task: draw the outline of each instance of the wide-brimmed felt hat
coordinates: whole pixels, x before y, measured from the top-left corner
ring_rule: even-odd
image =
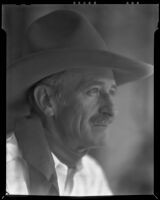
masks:
[[[117,85],[120,85],[146,77],[153,73],[153,65],[148,64],[125,57],[109,51],[104,41],[89,21],[81,14],[77,12],[69,10],[57,10],[38,19],[30,25],[26,32],[22,51],[23,55],[21,59],[10,65],[7,70],[7,120],[12,121],[28,113],[28,105],[26,102],[26,92],[36,82],[52,74],[65,70],[74,69],[72,68],[90,69],[96,72],[96,70],[100,69],[105,71],[108,68],[112,68]]]

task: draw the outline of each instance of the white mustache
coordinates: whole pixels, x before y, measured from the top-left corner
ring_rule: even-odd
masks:
[[[104,115],[100,114],[93,116],[90,121],[94,124],[97,125],[107,125],[113,122],[114,118],[114,115],[112,114],[108,114],[108,113]]]

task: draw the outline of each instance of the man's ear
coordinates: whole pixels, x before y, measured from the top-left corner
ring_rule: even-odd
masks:
[[[55,101],[53,97],[53,92],[49,86],[43,85],[37,85],[39,86],[35,87],[34,92],[34,98],[37,105],[37,106],[43,114],[49,117],[54,116],[56,111],[56,106]]]

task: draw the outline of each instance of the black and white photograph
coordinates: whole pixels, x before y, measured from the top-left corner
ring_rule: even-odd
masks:
[[[6,35],[6,154],[6,195],[15,195],[58,196],[71,196],[75,197],[127,195],[154,195],[154,189],[154,68],[154,34],[158,25],[158,4],[74,4],[3,4],[2,9],[2,28]]]

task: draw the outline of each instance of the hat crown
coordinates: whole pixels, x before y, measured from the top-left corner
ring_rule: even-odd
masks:
[[[24,55],[53,48],[56,49],[68,48],[85,49],[90,49],[105,50],[106,48],[105,42],[103,40],[88,20],[81,14],[77,12],[69,10],[58,10],[42,17],[37,20],[31,24],[26,33],[26,37],[25,42],[23,48],[23,53]]]

